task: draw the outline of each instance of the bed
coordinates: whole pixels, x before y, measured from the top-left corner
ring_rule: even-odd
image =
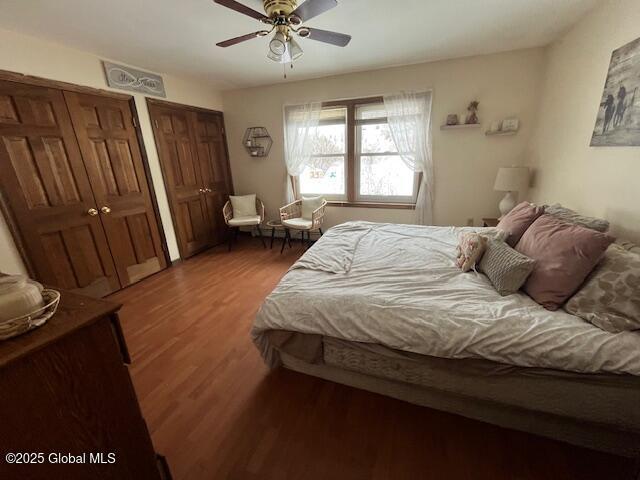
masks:
[[[262,305],[250,334],[268,366],[274,368],[282,365],[290,369],[430,407],[596,449],[629,456],[640,455],[640,332],[609,333],[563,311],[549,312],[522,293],[501,297],[484,275],[474,272],[463,273],[454,266],[455,248],[461,231],[474,230],[490,236],[499,234],[491,228],[430,227],[362,222],[349,222],[332,228],[294,264]]]

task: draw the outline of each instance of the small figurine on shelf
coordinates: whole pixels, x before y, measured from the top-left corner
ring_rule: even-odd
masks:
[[[479,102],[474,100],[474,101],[470,102],[470,103],[467,109],[470,113],[467,115],[465,124],[475,124],[479,123],[477,113],[479,105]]]
[[[449,114],[447,115],[446,124],[448,126],[454,126],[459,124],[458,114]]]

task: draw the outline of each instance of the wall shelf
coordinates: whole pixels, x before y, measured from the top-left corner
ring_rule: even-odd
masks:
[[[255,158],[268,156],[270,150],[273,142],[265,127],[251,127],[247,129],[243,138],[243,145],[250,156]]]
[[[512,131],[496,131],[494,132],[490,131],[486,131],[485,134],[487,136],[510,136],[518,134],[518,130],[514,130]]]
[[[478,128],[482,125],[479,123],[475,123],[477,124],[470,124],[448,125],[441,125],[440,128],[442,130],[448,130],[469,129]]]

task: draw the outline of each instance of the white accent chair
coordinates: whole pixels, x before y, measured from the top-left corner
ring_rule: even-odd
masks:
[[[229,228],[234,230],[233,234],[229,234],[228,243],[228,250],[231,251],[232,243],[237,239],[237,235],[240,227],[249,226],[255,226],[257,230],[263,246],[266,250],[266,245],[260,226],[264,222],[265,216],[265,208],[263,203],[257,196],[255,199],[255,208],[258,215],[234,216],[233,207],[229,200],[224,204],[223,211],[224,219],[226,224]]]
[[[282,225],[285,230],[285,234],[280,253],[282,253],[287,242],[289,243],[289,247],[291,247],[291,235],[290,230],[300,231],[301,235],[301,242],[304,242],[304,234],[307,233],[307,242],[310,242],[310,232],[317,230],[322,235],[322,225],[327,203],[327,200],[321,199],[320,205],[309,214],[303,214],[302,199],[293,202],[280,208],[280,216]]]

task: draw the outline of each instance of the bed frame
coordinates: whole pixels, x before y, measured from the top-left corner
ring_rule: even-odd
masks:
[[[401,382],[321,363],[309,363],[281,351],[280,355],[283,366],[291,370],[349,386],[384,395],[411,403],[463,416],[469,418],[566,442],[575,445],[628,457],[638,458],[640,454],[640,433],[632,431],[622,430],[594,422],[583,421],[506,404],[498,401],[490,401],[465,394],[457,394],[435,388]]]

